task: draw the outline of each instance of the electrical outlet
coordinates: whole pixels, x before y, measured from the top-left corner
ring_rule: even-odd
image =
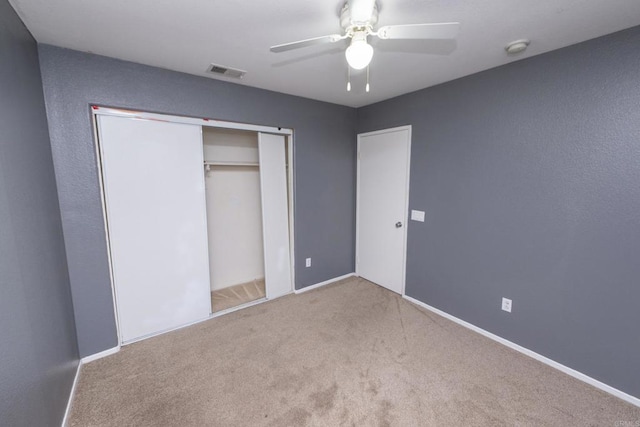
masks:
[[[305,267],[311,267],[311,258],[306,258],[305,263]]]
[[[510,313],[512,310],[512,299],[502,298],[502,310]]]

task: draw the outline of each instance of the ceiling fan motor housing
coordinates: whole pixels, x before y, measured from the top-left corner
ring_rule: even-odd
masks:
[[[360,22],[356,23],[351,21],[351,15],[348,0],[344,5],[341,10],[340,17],[340,23],[342,28],[348,31],[350,30],[353,31],[360,29],[364,29],[367,27],[372,28],[378,21],[378,8],[377,3],[374,3],[373,11],[371,16],[367,22]]]

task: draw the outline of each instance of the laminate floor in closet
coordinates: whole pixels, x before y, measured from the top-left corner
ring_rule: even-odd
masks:
[[[211,292],[211,297],[212,311],[217,312],[241,305],[265,297],[265,283],[264,279],[259,279],[249,282],[229,287]]]

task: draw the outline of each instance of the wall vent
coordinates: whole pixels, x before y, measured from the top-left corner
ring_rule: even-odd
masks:
[[[243,78],[247,71],[232,68],[224,66],[217,64],[212,64],[208,67],[207,72],[212,74],[221,75],[227,77],[235,78],[239,79]]]

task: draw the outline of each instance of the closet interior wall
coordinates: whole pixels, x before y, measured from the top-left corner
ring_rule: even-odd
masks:
[[[264,262],[261,198],[258,141],[257,132],[217,128],[204,126],[203,131],[203,144],[205,167],[205,178],[209,251],[209,263],[212,292],[243,284],[257,284],[257,293],[250,295],[248,301],[264,297],[264,279],[265,275]],[[220,311],[220,306],[214,300],[213,311]]]

